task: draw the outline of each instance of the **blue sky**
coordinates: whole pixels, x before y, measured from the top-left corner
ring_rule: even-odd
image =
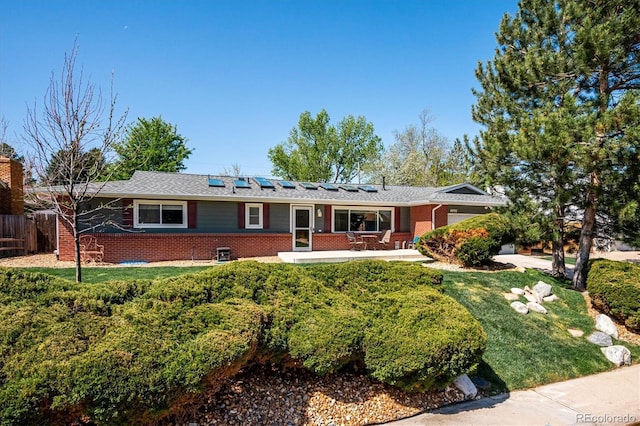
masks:
[[[194,152],[185,163],[189,173],[217,174],[237,163],[245,175],[272,176],[267,150],[286,139],[303,111],[327,110],[334,124],[346,115],[365,115],[387,147],[394,142],[393,132],[418,123],[418,116],[425,107],[432,112],[434,127],[452,141],[457,137],[476,134],[479,128],[471,119],[472,87],[479,86],[474,74],[478,62],[492,58],[496,44],[494,35],[504,13],[515,13],[517,0],[331,1],[271,1],[61,0],[1,0],[0,5],[0,115],[10,122],[6,139],[20,151],[27,150],[20,140],[27,107],[43,100],[52,71],[59,75],[65,52],[70,51],[77,36],[79,51],[77,63],[87,77],[107,94],[112,73],[120,112],[129,109],[128,121],[159,116],[176,126]]]

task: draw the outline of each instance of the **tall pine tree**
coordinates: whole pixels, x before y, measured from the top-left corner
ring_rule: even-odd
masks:
[[[638,130],[640,126],[640,110],[637,91],[640,87],[640,67],[638,60],[640,45],[640,3],[628,0],[522,0],[514,17],[504,16],[497,34],[498,47],[493,60],[479,66],[476,74],[483,89],[475,92],[478,100],[473,109],[474,120],[485,126],[475,144],[475,152],[487,183],[505,188],[515,207],[530,208],[532,200],[537,207],[533,213],[540,218],[539,223],[548,228],[553,236],[553,272],[558,276],[564,274],[563,232],[568,210],[582,212],[582,225],[573,284],[576,289],[585,289],[587,263],[593,240],[600,200],[604,191],[626,191],[615,185],[632,169],[640,166]]]

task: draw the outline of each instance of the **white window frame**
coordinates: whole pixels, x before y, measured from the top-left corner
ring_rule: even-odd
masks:
[[[347,210],[350,217],[351,210],[362,210],[375,211],[378,215],[381,210],[391,212],[391,221],[390,228],[392,233],[396,232],[395,227],[395,208],[388,206],[353,206],[331,205],[331,233],[344,233],[347,231],[335,231],[335,214],[336,210]],[[356,233],[362,233],[381,232],[383,231],[352,231]]]
[[[134,210],[134,228],[187,228],[188,226],[187,219],[188,221],[187,205],[187,201],[161,200],[134,200],[133,206]],[[139,223],[139,205],[156,205],[159,204],[162,211],[162,205],[178,205],[182,206],[183,220],[183,224],[155,224]],[[162,220],[162,213],[160,213],[160,220]]]
[[[245,203],[245,229],[263,229],[263,203]],[[250,212],[251,208],[259,208],[258,212],[259,224],[250,224]]]

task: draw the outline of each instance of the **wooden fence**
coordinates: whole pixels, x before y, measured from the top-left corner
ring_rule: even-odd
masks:
[[[0,238],[12,238],[24,240],[24,253],[52,253],[56,248],[57,241],[56,224],[56,218],[55,214],[36,214],[33,219],[22,215],[0,215]],[[22,251],[7,251],[2,253],[3,256],[8,256],[23,255]]]

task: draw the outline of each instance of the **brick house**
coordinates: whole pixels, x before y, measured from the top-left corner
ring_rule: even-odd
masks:
[[[0,156],[0,215],[24,215],[24,194],[23,171],[23,167],[21,163],[8,157]]]
[[[344,233],[380,234],[391,229],[391,246],[409,241],[429,230],[489,211],[494,207],[504,205],[506,200],[492,196],[469,184],[438,188],[381,185],[333,184],[288,181],[258,178],[213,177],[205,175],[138,171],[128,180],[107,183],[92,202],[94,207],[110,203],[116,207],[104,213],[108,220],[101,219],[101,225],[93,228],[91,234],[104,248],[104,262],[212,259],[218,247],[230,247],[232,258],[276,255],[280,251],[342,250],[351,248]],[[72,236],[65,224],[59,221],[58,253],[60,260],[72,260],[74,255]]]

